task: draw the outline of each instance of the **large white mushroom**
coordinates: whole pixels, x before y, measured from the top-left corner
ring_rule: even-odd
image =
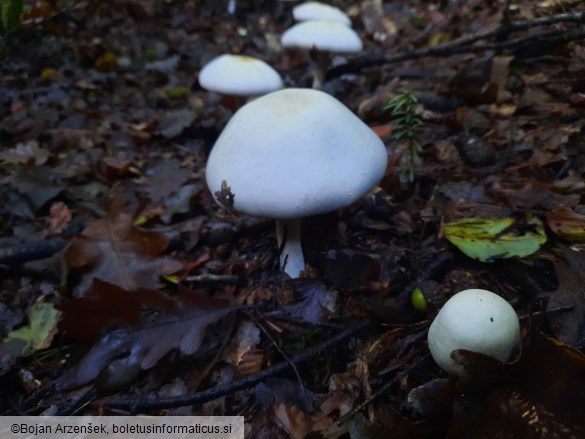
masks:
[[[384,144],[374,132],[338,100],[323,92],[310,89],[285,89],[259,98],[241,108],[231,119],[213,146],[207,163],[206,178],[209,189],[220,204],[230,204],[235,210],[255,216],[277,219],[277,236],[279,247],[284,244],[281,254],[281,265],[292,278],[298,277],[305,266],[300,237],[300,221],[302,217],[329,212],[346,206],[358,200],[382,178],[386,169],[387,155]]]
[[[509,361],[520,345],[520,330],[518,317],[512,306],[503,298],[489,291],[481,289],[470,289],[458,293],[451,297],[441,309],[430,326],[428,334],[428,345],[435,362],[444,370],[453,376],[457,374],[456,363],[451,356],[451,352],[458,349],[463,349],[484,354],[505,362]]]
[[[330,60],[331,53],[353,53],[360,52],[363,47],[362,41],[357,33],[351,28],[337,22],[327,21],[306,21],[297,24],[285,31],[281,37],[281,43],[284,48],[296,48],[308,51],[311,60],[314,73],[313,78],[313,88],[321,88]]]
[[[248,97],[261,95],[281,89],[283,85],[282,79],[278,72],[264,61],[250,56],[225,54],[213,59],[203,66],[199,74],[199,84],[206,89],[227,96],[238,97],[238,104],[235,109],[239,108],[243,102]]]
[[[346,26],[351,26],[351,21],[347,15],[343,11],[336,7],[316,1],[309,1],[301,4],[293,8],[293,16],[296,21],[330,21],[337,22]]]

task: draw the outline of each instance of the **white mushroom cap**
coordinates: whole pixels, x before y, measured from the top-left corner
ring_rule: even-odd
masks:
[[[382,178],[386,169],[387,157],[385,146],[378,136],[343,104],[328,94],[316,90],[291,88],[265,95],[242,107],[231,119],[217,140],[209,156],[206,173],[207,183],[212,195],[221,190],[224,180],[234,195],[233,206],[236,210],[255,216],[282,219],[292,219],[331,211],[354,203]]]
[[[293,47],[305,49],[315,49],[325,51],[347,53],[360,52],[364,46],[358,34],[350,28],[339,23],[330,21],[304,21],[293,26],[284,32],[281,38],[281,44],[285,47]]]
[[[202,87],[208,90],[223,94],[239,96],[254,96],[268,93],[282,88],[283,84],[280,76],[277,71],[263,61],[252,57],[240,55],[229,55],[225,54],[213,59],[202,68],[199,74],[199,82]]]
[[[501,297],[489,291],[480,289],[469,289],[456,294],[450,298],[436,316],[429,329],[428,336],[429,349],[435,361],[443,370],[453,375],[457,374],[456,364],[450,355],[453,350],[463,349],[484,354],[495,358],[503,362],[508,362],[520,344],[520,330],[518,317],[512,306]]]
[[[351,21],[347,15],[337,7],[322,3],[312,1],[314,2],[307,2],[299,5],[293,8],[293,16],[296,21],[331,21],[340,23],[346,26],[351,26]]]

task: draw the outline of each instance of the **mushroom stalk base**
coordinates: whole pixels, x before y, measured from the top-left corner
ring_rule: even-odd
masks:
[[[331,58],[330,53],[326,51],[323,51],[315,49],[311,49],[309,52],[309,57],[311,61],[311,65],[313,72],[313,78],[312,89],[321,89],[324,83],[327,71]]]
[[[285,241],[284,246],[281,250],[280,257],[280,267],[292,278],[298,278],[300,274],[304,269],[305,263],[301,243],[300,229],[301,223],[300,219],[292,220],[276,220],[276,232],[279,250],[282,246],[283,241]]]

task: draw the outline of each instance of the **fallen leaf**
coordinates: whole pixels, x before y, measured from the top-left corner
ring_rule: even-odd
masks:
[[[20,350],[17,356],[26,356],[38,350],[46,348],[51,344],[53,337],[56,332],[56,327],[61,313],[55,309],[53,305],[49,303],[40,302],[33,305],[28,314],[29,322],[27,326],[23,326],[8,333],[0,347],[0,357],[2,357],[6,345],[14,341],[25,342],[20,344]]]
[[[547,214],[547,224],[554,233],[563,238],[575,242],[585,242],[585,216],[578,214],[569,208],[561,205],[554,207],[552,211]]]
[[[502,201],[507,205],[514,208],[533,209],[553,209],[555,205],[562,204],[566,206],[573,206],[579,203],[579,196],[576,194],[560,194],[549,189],[547,185],[537,182],[528,182],[521,187],[513,188],[491,188],[486,190],[487,194]]]
[[[496,259],[527,256],[537,251],[546,241],[543,223],[535,216],[528,214],[521,220],[508,217],[494,220],[479,218],[467,218],[449,223],[444,225],[444,237],[459,248],[463,253],[472,258],[484,262],[490,262]]]
[[[117,56],[113,53],[108,51],[97,58],[95,62],[95,67],[97,71],[104,72],[112,72],[118,68],[118,60]]]
[[[547,317],[552,331],[559,340],[571,344],[581,344],[585,338],[585,254],[568,247],[559,245],[563,253],[564,258],[552,258],[558,285],[557,290],[551,293],[545,291],[539,295],[548,299],[550,308],[571,308],[562,312],[551,313]]]
[[[8,164],[12,164],[41,165],[45,164],[49,156],[49,152],[45,149],[40,148],[38,142],[34,141],[30,141],[25,143],[18,143],[15,147],[2,152],[0,152],[0,160]]]
[[[170,88],[165,91],[166,98],[179,100],[187,97],[191,91],[192,90],[188,87],[181,85],[177,85],[175,86]]]
[[[163,201],[181,188],[188,180],[192,173],[191,171],[181,166],[180,161],[175,159],[158,162],[152,167],[146,170],[145,174],[148,178],[148,185],[146,189],[152,201],[156,202]]]
[[[116,326],[121,327],[101,337],[79,363],[59,378],[58,385],[62,388],[72,388],[92,381],[111,364],[115,364],[115,370],[119,377],[115,380],[110,373],[109,380],[120,381],[128,371],[146,370],[156,365],[158,361],[170,352],[176,350],[181,355],[190,355],[196,352],[203,343],[207,327],[240,307],[229,306],[229,302],[191,291],[181,291],[178,297],[163,299],[162,293],[155,291],[125,291],[110,284],[113,294],[113,298],[106,294],[107,288],[103,289],[93,302],[91,297],[77,299],[61,307],[64,315],[64,322],[60,327],[69,334],[73,334],[66,328],[75,328],[70,320],[77,320],[76,326],[83,325],[82,317],[95,308],[94,331],[100,325]],[[161,304],[164,306],[151,309],[153,304]]]
[[[318,395],[300,385],[296,382],[280,378],[270,378],[256,387],[256,401],[265,409],[272,409],[275,418],[291,438],[303,439],[310,432],[323,430],[334,423],[331,414],[339,407],[335,404],[328,404],[323,407],[329,410],[325,412],[313,407]]]
[[[335,309],[337,294],[335,291],[328,290],[323,282],[313,280],[297,279],[293,279],[290,283],[293,289],[296,300],[290,303],[282,305],[282,311],[294,317],[298,317],[308,322],[315,323],[326,322]]]
[[[134,217],[121,211],[121,197],[115,194],[104,201],[105,218],[88,222],[80,237],[74,237],[65,253],[65,260],[69,267],[81,269],[85,272],[81,283],[76,289],[77,295],[83,295],[90,289],[93,279],[96,278],[116,284],[125,289],[132,290],[138,288],[155,288],[160,285],[159,276],[166,275],[177,271],[183,266],[180,262],[168,256],[164,256],[164,252],[168,244],[167,239],[161,234],[142,230],[134,226]]]
[[[376,125],[370,127],[380,138],[385,139],[389,139],[392,135],[392,126],[390,123],[386,123],[388,124]]]
[[[328,279],[334,286],[342,288],[354,288],[366,285],[370,282],[378,280],[380,271],[379,262],[368,255],[338,250],[331,250],[324,256],[324,270]]]
[[[185,109],[174,110],[165,112],[159,124],[159,133],[166,138],[172,138],[180,135],[185,128],[191,125],[194,120],[196,115],[193,110],[185,108]]]
[[[256,325],[249,321],[244,321],[240,326],[234,338],[226,350],[226,354],[224,356],[224,360],[236,366],[238,366],[243,357],[255,346],[260,342],[260,331]]]
[[[27,343],[26,351],[23,351],[23,355],[26,355],[37,350],[46,348],[50,345],[60,316],[60,312],[56,310],[52,304],[40,302],[33,305],[28,313],[29,325],[24,327],[19,328],[9,333],[4,340],[9,341],[15,339],[24,339]]]
[[[459,381],[453,408],[453,418],[447,436],[456,438],[470,437],[470,431],[474,438],[512,437],[533,438],[563,437],[572,438],[583,437],[585,433],[585,423],[582,415],[585,404],[585,355],[567,345],[544,336],[535,330],[531,335],[528,345],[517,363],[493,367],[485,362],[494,359],[468,351],[457,351],[457,360],[462,362],[466,375],[464,387]],[[484,383],[483,388],[478,388],[478,379]]]
[[[49,235],[59,234],[63,232],[63,230],[70,222],[72,218],[71,212],[69,208],[65,203],[61,202],[57,202],[52,204],[50,208],[49,221],[49,227],[47,231]]]
[[[63,314],[59,327],[60,331],[70,338],[83,343],[90,344],[95,342],[101,334],[121,328],[137,328],[142,324],[144,315],[153,312],[170,312],[173,306],[171,297],[157,290],[139,289],[130,292],[118,286],[95,278],[89,291],[84,297],[78,298],[59,305],[59,309]]]

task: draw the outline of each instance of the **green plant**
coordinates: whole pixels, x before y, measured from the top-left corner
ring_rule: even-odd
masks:
[[[23,0],[4,0],[0,6],[1,10],[2,32],[5,35],[14,30],[20,27],[22,18],[23,6]]]
[[[383,109],[391,112],[393,130],[392,140],[400,142],[401,148],[398,149],[399,156],[397,168],[401,182],[413,182],[416,170],[420,167],[421,161],[420,155],[422,148],[417,135],[423,125],[423,121],[417,113],[418,98],[415,92],[407,92],[402,94],[397,95],[390,99]]]

